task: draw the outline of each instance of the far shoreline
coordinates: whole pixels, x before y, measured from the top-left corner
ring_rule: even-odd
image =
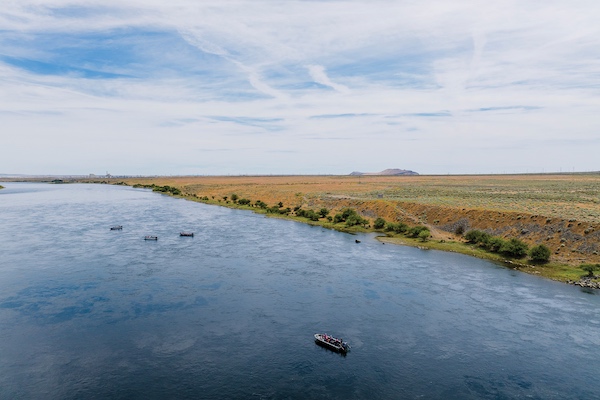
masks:
[[[534,184],[550,179],[551,188],[566,182],[571,185],[574,177],[561,176],[506,177],[430,177],[424,176],[399,178],[395,177],[362,177],[358,181],[356,177],[340,176],[247,177],[153,177],[122,180],[118,178],[102,179],[69,179],[59,183],[95,183],[147,188],[177,198],[234,209],[246,210],[269,217],[290,220],[347,233],[375,233],[379,242],[399,245],[458,253],[490,261],[511,269],[557,281],[589,288],[600,288],[599,276],[595,275],[590,279],[580,267],[584,264],[592,265],[599,262],[598,249],[600,227],[597,223],[565,217],[547,217],[542,214],[533,214],[518,210],[506,212],[493,208],[494,203],[489,203],[486,208],[453,208],[419,202],[420,198],[414,198],[414,202],[381,200],[381,194],[367,199],[362,193],[367,190],[371,193],[381,193],[381,186],[399,185],[410,190],[425,190],[433,184],[437,191],[440,186],[445,190],[452,189],[454,181],[469,188],[466,195],[470,195],[471,187],[483,180],[488,184],[504,186],[512,184],[518,188],[529,187],[532,179]],[[466,219],[470,222],[464,232],[468,230],[510,229],[505,238],[518,237],[530,231],[543,230],[529,245],[541,242],[556,249],[549,262],[540,264],[525,259],[509,258],[498,253],[491,253],[476,245],[466,243],[462,236],[448,231],[454,229],[453,221],[461,222]],[[239,198],[262,199],[271,204],[284,202],[289,208],[295,204],[305,210],[326,207],[334,213],[344,208],[353,208],[372,222],[367,226],[346,226],[342,223],[336,224],[323,218],[316,221],[290,214],[268,213],[266,208],[237,204],[233,197]],[[427,227],[431,234],[430,239],[424,240],[373,228],[373,220],[382,213],[400,209],[400,216],[411,226],[419,225]],[[595,185],[600,185],[600,175],[576,175],[585,178],[581,186],[585,188],[588,181]],[[587,255],[572,246],[591,243],[591,249]],[[403,219],[388,219],[389,215],[384,215],[387,221],[398,221]],[[543,231],[555,232],[552,238]],[[574,207],[574,211],[581,211],[581,207]],[[600,209],[595,204],[592,212]]]

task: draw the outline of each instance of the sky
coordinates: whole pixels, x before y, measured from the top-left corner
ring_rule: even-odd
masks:
[[[3,0],[0,9],[0,174],[225,175],[282,174],[348,174],[354,171],[375,172],[390,168],[408,169],[423,174],[456,174],[600,171],[600,2],[593,0],[412,1],[294,0]]]

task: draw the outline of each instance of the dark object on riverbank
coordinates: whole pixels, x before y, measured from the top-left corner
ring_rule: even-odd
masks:
[[[146,236],[145,235],[144,240],[158,240],[158,237],[156,236]]]
[[[357,239],[356,238],[355,243],[361,243],[361,241]]]
[[[192,232],[180,232],[180,236],[183,237],[194,237],[194,233]]]
[[[123,228],[123,226],[119,225],[115,226],[114,226],[109,229],[111,230],[122,230]]]
[[[315,343],[321,346],[338,353],[346,354],[350,350],[350,346],[345,342],[341,339],[336,338],[325,334],[314,334]]]

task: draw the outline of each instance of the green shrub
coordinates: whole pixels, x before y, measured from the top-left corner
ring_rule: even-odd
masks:
[[[518,239],[513,238],[508,241],[498,237],[492,236],[485,232],[477,230],[471,230],[465,234],[465,238],[469,243],[478,245],[490,252],[498,252],[510,257],[521,258],[527,255],[529,250],[527,244]]]
[[[386,220],[380,217],[374,221],[374,228],[377,229],[383,229],[386,224]]]
[[[485,232],[478,230],[469,230],[464,236],[465,239],[470,243],[475,244],[479,244],[485,246],[489,240],[490,239],[490,235]]]
[[[495,252],[499,252],[503,246],[505,246],[506,241],[504,239],[497,237],[490,236],[484,246],[488,251]]]
[[[428,240],[430,236],[430,232],[428,229],[424,229],[419,232],[418,237],[420,240],[424,242]]]
[[[594,272],[599,269],[600,269],[600,264],[583,264],[578,267],[587,272],[587,277],[593,277],[595,276]]]
[[[166,193],[170,193],[174,195],[180,195],[181,191],[177,188],[166,185],[164,186],[157,186],[153,184],[154,185],[147,186],[149,185],[143,185],[143,187],[152,187],[152,190],[158,192]]]
[[[500,252],[504,254],[512,257],[519,258],[524,257],[528,252],[528,247],[525,243],[520,240],[512,237],[509,241],[505,242],[503,246],[500,248]]]
[[[425,226],[416,226],[410,228],[406,231],[406,235],[414,238],[419,237],[419,236],[423,231],[428,230]]]
[[[404,224],[406,223],[399,222],[395,224],[394,231],[396,233],[405,233],[408,229],[408,225]]]
[[[363,225],[361,226],[367,225],[369,221],[361,217],[358,214],[354,213],[356,214],[352,214],[346,218],[346,226],[351,227],[349,226]]]
[[[314,210],[310,209],[306,210],[302,209],[299,209],[296,213],[297,216],[307,218],[311,220],[312,221],[318,221],[319,219],[319,214],[317,214]]]
[[[529,253],[529,257],[530,257],[532,261],[541,263],[548,262],[550,257],[551,253],[550,249],[546,246],[542,244],[540,244],[540,245],[532,247]]]
[[[395,223],[390,222],[385,225],[385,230],[388,231],[392,231],[395,233],[404,233],[408,230],[408,226],[402,222],[396,223]]]
[[[359,225],[366,226],[369,222],[369,221],[361,217],[354,209],[350,208],[341,209],[341,213],[336,214],[333,219],[334,223],[338,223],[345,222],[348,227]]]

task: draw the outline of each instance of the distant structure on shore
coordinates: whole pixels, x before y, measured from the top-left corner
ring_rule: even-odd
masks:
[[[103,175],[98,175],[91,173],[90,172],[89,177],[90,179],[103,178],[111,178],[113,177],[107,170],[106,175],[102,176]]]
[[[375,173],[370,172],[366,173],[354,171],[349,175],[358,176],[372,176],[383,175],[387,176],[406,175],[419,175],[418,173],[410,170],[398,169],[386,169],[386,170],[379,172],[373,172]]]

